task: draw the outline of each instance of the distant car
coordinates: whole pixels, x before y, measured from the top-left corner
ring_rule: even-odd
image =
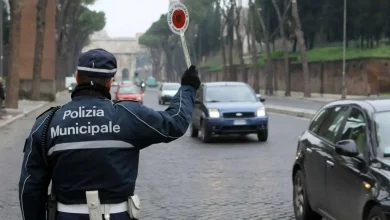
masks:
[[[141,102],[139,103],[143,104],[143,98],[144,94],[143,93],[139,87],[135,85],[120,85],[116,93],[115,100],[131,100]]]
[[[161,87],[160,86],[160,91],[158,97],[158,102],[160,105],[164,105],[166,102],[170,102],[175,94],[177,93],[181,85],[178,83],[163,83]]]
[[[149,87],[157,87],[158,86],[157,81],[154,77],[148,77],[147,82],[146,80],[146,85]]]
[[[129,80],[125,80],[123,81],[122,81],[121,85],[133,85],[134,83],[134,82]]]
[[[197,137],[200,130],[202,142],[209,142],[214,134],[219,135],[238,134],[245,135],[253,133],[257,135],[259,141],[264,142],[268,140],[268,115],[262,102],[266,101],[260,95],[256,95],[252,88],[248,84],[240,82],[213,82],[202,84],[198,90],[196,96],[195,107],[192,120],[191,128],[191,137]]]
[[[310,122],[308,129],[304,131],[299,138],[292,175],[293,191],[293,203],[296,220],[321,220],[321,218],[343,220],[390,220],[390,205],[389,201],[390,187],[390,99],[378,100],[364,99],[366,100],[341,100],[328,103],[319,110]]]
[[[69,87],[68,88],[68,92],[71,93],[72,93],[77,85],[77,83],[71,83]]]

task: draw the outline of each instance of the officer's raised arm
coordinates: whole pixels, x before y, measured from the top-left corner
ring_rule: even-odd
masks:
[[[24,156],[19,183],[19,196],[21,209],[24,220],[46,219],[46,206],[48,188],[50,181],[50,175],[44,163],[41,147],[42,125],[46,119],[45,114],[37,119],[28,138],[26,140],[25,145],[23,150]]]
[[[185,134],[191,121],[195,100],[196,91],[200,85],[200,80],[195,66],[192,66],[186,70],[182,77],[181,83],[181,87],[173,98],[168,108],[164,111],[157,111],[137,103],[131,103],[121,102],[116,105],[123,107],[129,114],[129,116],[138,120],[132,120],[133,126],[137,128],[135,137],[140,145],[135,147],[143,148],[153,144],[164,142],[167,143],[179,138]]]

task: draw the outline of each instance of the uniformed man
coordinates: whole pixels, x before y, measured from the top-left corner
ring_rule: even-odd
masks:
[[[80,57],[75,76],[78,84],[71,96],[72,100],[53,113],[54,108],[49,110],[38,117],[24,146],[24,157],[19,185],[20,204],[24,220],[41,220],[46,219],[46,208],[49,183],[52,179],[52,194],[56,196],[57,216],[50,219],[65,220],[90,220],[100,219],[122,220],[137,219],[139,203],[138,197],[134,195],[134,191],[137,175],[140,150],[153,144],[170,142],[184,135],[190,123],[194,106],[195,94],[201,83],[194,65],[186,70],[182,78],[181,87],[168,108],[164,111],[156,111],[133,101],[112,102],[109,90],[117,69],[117,63],[115,57],[110,53],[102,49],[95,49],[84,53]]]

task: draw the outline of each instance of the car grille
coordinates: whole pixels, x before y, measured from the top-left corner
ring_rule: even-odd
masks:
[[[226,118],[248,118],[255,117],[255,113],[253,112],[234,112],[230,113],[223,113],[223,117]]]

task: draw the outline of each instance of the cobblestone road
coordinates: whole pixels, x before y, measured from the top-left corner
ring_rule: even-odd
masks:
[[[191,138],[188,133],[183,137],[173,143],[155,145],[143,150],[140,159],[139,178],[137,182],[136,193],[141,196],[143,219],[147,220],[162,219],[184,219],[195,220],[212,219],[218,220],[253,219],[276,220],[293,219],[292,203],[291,168],[295,155],[297,137],[307,127],[308,121],[287,116],[272,114],[270,118],[270,134],[268,143],[257,143],[255,136],[250,136],[239,139],[231,138],[221,138],[216,143],[204,144],[198,139]],[[0,130],[0,220],[21,220],[17,191],[22,157],[22,150],[24,142],[38,113],[36,113]],[[158,106],[156,92],[148,91],[145,97],[145,105],[156,109],[163,110],[164,106]],[[60,97],[59,104],[70,99],[67,97]]]

